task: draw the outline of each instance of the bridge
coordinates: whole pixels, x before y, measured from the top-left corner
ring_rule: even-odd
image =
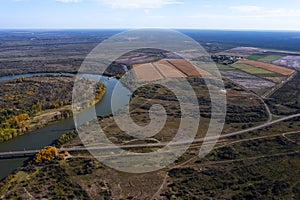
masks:
[[[0,159],[11,159],[15,158],[30,157],[34,155],[40,151],[41,150],[25,150],[23,151],[18,151],[4,152],[0,152]]]
[[[0,152],[0,159],[7,159],[22,158],[31,157],[35,155],[37,153],[41,151],[42,150],[25,150],[21,151],[16,151],[4,152]],[[63,149],[59,149],[59,152],[70,151],[68,152],[81,151],[85,151],[88,149],[82,148],[61,148]]]
[[[187,144],[203,142],[204,140],[205,139],[206,141],[213,140],[221,138],[225,138],[233,136],[242,134],[247,132],[256,130],[264,128],[282,121],[288,120],[293,118],[300,117],[300,113],[288,116],[273,121],[269,120],[265,124],[259,125],[258,126],[243,130],[237,131],[232,133],[224,134],[219,137],[216,138],[216,136],[208,138],[194,139],[196,140],[190,141],[183,141],[175,143],[172,145],[179,146]],[[157,143],[151,144],[142,144],[126,145],[121,147],[115,146],[100,146],[86,148],[82,147],[64,148],[59,149],[60,152],[68,151],[69,152],[83,151],[92,150],[114,150],[120,148],[129,148],[150,147],[162,147],[168,144],[169,143]],[[30,157],[34,155],[40,151],[41,150],[25,150],[23,151],[16,151],[4,152],[0,152],[0,159],[8,159],[24,157]],[[295,131],[295,133],[299,133],[299,131]]]

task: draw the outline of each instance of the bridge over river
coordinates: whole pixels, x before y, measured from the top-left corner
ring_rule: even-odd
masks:
[[[29,157],[34,155],[40,151],[41,150],[25,150],[23,151],[18,151],[4,152],[0,152],[0,159],[10,159],[22,157]]]
[[[102,146],[90,147],[87,149],[83,147],[63,148],[59,149],[60,152],[68,151],[69,152],[83,151],[92,150],[114,150],[120,148],[129,148],[150,147],[162,147],[168,144],[166,143],[155,143],[151,144],[143,144],[125,145],[121,147],[117,146]],[[221,135],[221,136],[216,138],[214,137],[205,138],[206,142],[207,141],[212,140],[212,141],[219,138],[224,138],[233,136],[256,130],[261,129],[266,127],[277,123],[283,121],[298,117],[300,117],[300,113],[284,117],[273,121],[269,121],[264,124],[258,126],[243,130],[231,133]],[[4,152],[0,152],[0,159],[7,159],[21,157],[29,157],[34,155],[40,151],[41,150],[25,150],[23,151],[16,151]],[[182,141],[174,143],[172,144],[179,147],[186,144],[203,142],[204,138],[200,138],[202,139],[196,139],[192,141]],[[294,132],[298,134],[299,131]]]

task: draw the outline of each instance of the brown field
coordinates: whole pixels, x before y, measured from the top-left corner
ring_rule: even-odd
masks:
[[[179,78],[183,77],[204,76],[211,76],[208,72],[197,68],[186,60],[175,59],[173,60],[161,60],[157,62],[151,63],[141,64],[137,64],[133,65],[133,69],[136,77],[140,82],[146,81],[150,81],[159,80],[165,78]]]
[[[174,59],[172,60],[168,60],[166,61],[170,63],[180,71],[186,75],[189,76],[211,76],[207,71],[197,68],[187,61],[182,59]]]
[[[167,62],[163,64],[161,64],[158,62],[156,63],[154,63],[154,64],[159,71],[166,77],[170,78],[174,78],[187,77],[187,76],[178,70],[172,65]]]
[[[152,81],[159,80],[164,78],[158,70],[154,67],[152,63],[148,63],[144,64],[138,64],[133,66],[134,72],[139,82],[140,81]]]
[[[287,76],[292,74],[296,71],[294,70],[282,67],[272,64],[265,63],[251,60],[241,60],[236,63],[241,64],[246,64],[251,65],[255,67],[262,68],[273,72]]]
[[[280,83],[282,82],[287,78],[283,77],[263,77],[266,79],[271,81],[275,83]]]

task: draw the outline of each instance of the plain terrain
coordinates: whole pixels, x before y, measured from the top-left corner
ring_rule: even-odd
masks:
[[[299,47],[293,38],[296,33],[246,32],[216,31],[199,31],[185,30],[184,32],[198,41],[212,54],[221,56],[227,61],[240,56],[242,61],[227,64],[217,63],[223,77],[228,101],[225,127],[219,140],[213,151],[203,159],[199,159],[198,153],[208,126],[211,114],[211,103],[205,82],[201,77],[190,77],[186,78],[197,92],[201,121],[195,141],[184,155],[173,164],[160,171],[144,174],[131,174],[117,171],[105,166],[94,158],[86,151],[79,150],[71,152],[65,157],[57,157],[50,161],[36,163],[32,160],[0,183],[0,198],[5,199],[178,199],[300,199],[299,144],[300,140],[299,69],[295,63],[299,57]],[[36,32],[14,33],[1,31],[0,58],[0,76],[15,74],[45,72],[76,72],[87,53],[99,42],[118,31],[102,31]],[[173,93],[163,86],[151,84],[134,91],[130,104],[131,117],[138,125],[146,125],[150,122],[149,109],[153,104],[162,104],[166,110],[168,118],[164,128],[160,133],[145,140],[138,139],[121,131],[111,116],[98,119],[107,136],[113,143],[133,152],[151,152],[160,148],[159,144],[165,144],[172,140],[179,126],[181,114],[179,104]],[[71,77],[48,77],[44,80],[33,78],[0,83],[0,88],[4,95],[3,104],[10,108],[27,109],[35,104],[31,95],[35,95],[39,99],[48,98],[50,106],[65,100],[67,106],[71,97]],[[122,76],[125,72],[122,64],[126,64],[130,69],[146,63],[150,70],[156,69],[151,63],[165,64],[165,57],[177,58],[173,54],[160,50],[145,49],[140,51],[128,53],[110,66],[106,73],[112,76]],[[59,148],[75,148],[82,149],[82,143],[76,132],[72,131],[61,136],[53,145]],[[179,62],[172,67],[187,70],[191,69]],[[179,79],[194,75],[187,73],[183,76],[178,76],[178,70],[175,78]],[[50,85],[41,87],[47,79]],[[282,36],[288,39],[280,43]],[[59,95],[61,99],[54,100]],[[131,149],[125,146],[132,145]],[[159,146],[153,147],[153,143]]]

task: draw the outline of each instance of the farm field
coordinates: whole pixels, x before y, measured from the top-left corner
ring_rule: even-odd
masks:
[[[272,62],[277,60],[281,58],[281,56],[275,55],[268,55],[270,56],[266,56],[259,59],[258,61],[267,62]]]
[[[273,55],[251,55],[247,57],[248,60],[252,60],[256,61],[267,62],[267,63],[275,61],[281,58],[283,56]]]
[[[285,57],[284,57],[280,59],[273,62],[273,64],[285,66],[291,68],[292,68],[299,71],[300,69],[300,56],[287,56]]]
[[[174,59],[170,60],[161,60],[156,62],[143,64],[139,64],[133,65],[133,70],[136,77],[139,82],[159,80],[165,78],[179,78],[183,77],[204,76],[209,76],[211,75],[207,72],[203,70],[197,68],[187,61],[186,60],[178,59],[172,60]]]
[[[224,77],[225,76],[232,81],[239,84],[246,88],[250,89],[254,89],[269,88],[275,86],[275,83],[272,82],[247,73],[239,70],[224,70],[226,71],[221,71],[221,73]]]
[[[161,64],[158,62],[156,63],[154,63],[154,65],[165,77],[172,78],[187,77],[187,76],[178,70],[173,66],[167,63],[165,64]]]
[[[220,70],[234,70],[234,68],[228,65],[225,65],[217,64],[217,68]]]
[[[163,79],[163,77],[160,73],[154,66],[152,63],[148,63],[144,64],[140,64],[134,65],[133,70],[134,68],[134,72],[139,82],[140,81],[153,81]]]
[[[287,76],[293,74],[295,71],[291,69],[285,68],[277,65],[265,63],[251,60],[241,60],[236,63],[238,64],[247,64],[256,67],[261,68],[277,73]]]
[[[262,77],[274,77],[281,76],[281,75],[264,69],[255,67],[247,64],[233,64],[232,66],[237,69],[239,69],[248,73]]]
[[[258,60],[264,58],[264,56],[260,55],[251,55],[246,58],[249,60]]]
[[[170,63],[183,73],[188,76],[200,76],[198,75],[205,76],[210,76],[210,74],[204,70],[197,68],[187,61],[182,59],[175,59],[171,60],[168,60],[166,61]]]
[[[0,37],[0,75],[42,72],[61,72],[61,76],[48,75],[41,77],[20,78],[2,82],[0,89],[2,96],[0,107],[3,130],[0,126],[0,141],[13,138],[9,141],[3,141],[3,152],[11,152],[6,146],[23,150],[40,149],[40,145],[48,136],[61,135],[56,141],[50,139],[48,144],[62,151],[51,160],[37,163],[35,158],[30,159],[10,176],[0,181],[0,199],[155,199],[160,200],[179,199],[300,199],[299,167],[300,117],[300,72],[287,75],[252,64],[236,63],[240,59],[248,58],[256,63],[292,71],[300,68],[300,46],[295,43],[295,35],[278,35],[273,42],[268,39],[275,33],[269,33],[267,39],[259,32],[227,32],[216,38],[220,31],[207,32],[187,31],[214,56],[227,50],[233,57],[220,56],[220,63],[216,62],[223,77],[224,88],[211,93],[205,79],[198,76],[210,75],[205,65],[201,66],[203,71],[174,53],[158,49],[140,49],[124,54],[109,65],[104,78],[104,83],[114,77],[113,82],[122,83],[126,87],[132,78],[134,83],[168,78],[181,81],[186,79],[197,95],[197,101],[186,105],[190,113],[184,114],[182,105],[173,90],[162,84],[146,84],[129,94],[124,87],[126,98],[120,94],[113,96],[113,85],[98,85],[96,99],[106,92],[103,103],[108,109],[116,96],[117,103],[126,104],[133,122],[125,125],[130,128],[134,122],[143,128],[152,122],[156,123],[149,114],[153,105],[162,105],[166,114],[166,121],[163,128],[155,135],[144,138],[137,137],[122,129],[110,113],[97,112],[96,126],[100,126],[110,142],[122,149],[121,155],[126,156],[126,150],[137,153],[149,153],[158,151],[174,139],[185,116],[191,119],[202,118],[198,124],[188,124],[184,131],[188,133],[193,127],[197,126],[195,140],[187,151],[172,164],[159,171],[142,174],[132,174],[115,170],[94,158],[88,151],[83,150],[84,146],[76,130],[69,131],[69,123],[73,119],[62,120],[72,116],[71,106],[72,100],[73,76],[63,76],[64,72],[75,73],[88,52],[99,42],[107,38],[111,31],[106,31],[98,36],[95,31],[71,33],[61,31],[53,33],[44,32],[36,33],[14,33],[7,37]],[[199,159],[199,150],[203,147],[203,139],[214,117],[212,113],[213,103],[211,94],[226,94],[226,114],[222,134],[213,150],[203,159]],[[35,125],[38,129],[41,122],[52,122],[52,119],[62,121],[40,130],[14,138],[16,134],[23,134],[27,126]],[[2,159],[0,178],[2,172],[11,167],[10,162],[18,162],[19,158]],[[119,154],[107,149],[103,158],[114,160]],[[173,88],[183,90],[187,101],[191,98],[183,83]],[[91,127],[93,123],[86,122],[79,130]],[[209,57],[196,57],[193,61],[203,61]],[[298,49],[299,54],[287,52]],[[216,104],[217,112],[224,111]],[[30,149],[22,146],[30,142]],[[290,37],[290,43],[281,39]],[[217,87],[219,83],[212,80],[212,84]],[[102,149],[103,143],[94,144]],[[280,50],[267,50],[277,46]],[[146,132],[155,133],[150,127]],[[140,164],[135,160],[130,165]],[[115,160],[121,164],[128,164],[125,162]],[[127,38],[134,43],[135,38]],[[35,137],[37,132],[43,137]],[[23,123],[24,119],[33,121]],[[205,34],[213,38],[204,38]],[[235,53],[230,51],[235,47]],[[248,47],[252,45],[258,48]],[[276,58],[280,60],[271,61]]]
[[[280,77],[264,77],[264,78],[269,80],[275,83],[281,83],[286,80],[286,77],[282,76]]]

